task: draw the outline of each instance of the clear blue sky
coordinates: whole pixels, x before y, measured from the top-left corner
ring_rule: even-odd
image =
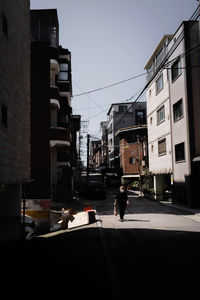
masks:
[[[60,35],[60,43],[64,48],[68,48],[72,54],[72,63],[73,95],[92,90],[144,73],[144,67],[158,43],[164,34],[173,34],[182,22],[189,19],[196,8],[198,4],[197,0],[31,0],[31,9],[39,9],[56,8],[58,12]],[[97,92],[78,97],[72,99],[73,114],[80,114],[82,120],[89,120],[89,133],[94,136],[100,137],[100,122],[107,119],[107,113],[111,104],[117,102],[122,102],[141,91],[145,84],[145,75],[137,79]],[[85,146],[85,139],[83,139],[83,149]]]

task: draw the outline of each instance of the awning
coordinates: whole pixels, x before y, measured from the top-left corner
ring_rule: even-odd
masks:
[[[50,147],[52,148],[56,146],[58,147],[61,146],[62,147],[63,146],[70,147],[70,142],[66,141],[56,140],[51,140],[50,143]]]
[[[140,177],[139,173],[138,175],[134,175],[130,174],[131,175],[123,175],[122,178],[139,178]]]

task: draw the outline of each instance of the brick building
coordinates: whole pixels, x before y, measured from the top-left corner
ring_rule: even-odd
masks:
[[[147,125],[141,124],[142,125],[132,126],[128,127],[119,129],[116,134],[120,141],[120,166],[123,171],[123,178],[128,179],[133,181],[139,179],[144,172],[145,168],[148,168],[147,144]]]
[[[4,0],[0,0],[0,42],[1,46],[0,59],[0,129],[0,222],[0,240],[16,240],[20,238],[21,208],[20,202],[21,196],[21,187],[24,180],[30,178],[30,23],[30,3],[26,0],[14,0],[10,1]]]

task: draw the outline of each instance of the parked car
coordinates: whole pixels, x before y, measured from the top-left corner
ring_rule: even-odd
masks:
[[[35,220],[31,217],[27,215],[25,215],[25,239],[28,240],[32,239],[35,235],[36,231]],[[23,215],[21,215],[21,223],[23,227]]]
[[[120,182],[119,179],[118,175],[117,174],[114,169],[108,169],[105,174],[104,181],[105,179],[105,184],[108,185],[114,186],[118,186]]]

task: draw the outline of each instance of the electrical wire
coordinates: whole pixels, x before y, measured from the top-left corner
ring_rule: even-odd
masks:
[[[140,74],[126,79],[112,84],[108,85],[92,90],[78,94],[74,95],[73,98],[76,97],[91,94],[89,93],[93,93],[99,91],[115,86],[126,82],[140,77],[146,75],[146,71],[145,73]]]
[[[139,95],[128,109],[127,111],[123,113],[123,114],[116,124],[115,125],[113,129],[113,131],[115,131],[117,126],[121,121],[124,117],[126,113],[128,113],[133,106],[141,97],[148,87],[149,85],[161,69],[164,69],[167,59],[171,56],[178,46],[183,39],[184,38],[184,29],[183,29],[178,38],[178,39],[180,38],[180,40],[177,40],[173,47],[168,52],[160,65],[156,71],[153,71],[154,73],[151,79],[148,81]],[[200,5],[199,4],[197,8],[195,11],[189,21],[195,16],[195,20],[191,20],[194,21],[200,16],[199,9]],[[191,29],[194,23],[192,23],[188,29]],[[181,56],[179,54],[176,59]],[[189,48],[186,52],[190,51],[190,49]],[[180,37],[183,33],[183,35],[181,38]],[[183,56],[186,55],[184,52]],[[198,46],[197,44],[194,48]],[[197,12],[197,16],[196,14]],[[189,55],[188,53],[187,55]]]

